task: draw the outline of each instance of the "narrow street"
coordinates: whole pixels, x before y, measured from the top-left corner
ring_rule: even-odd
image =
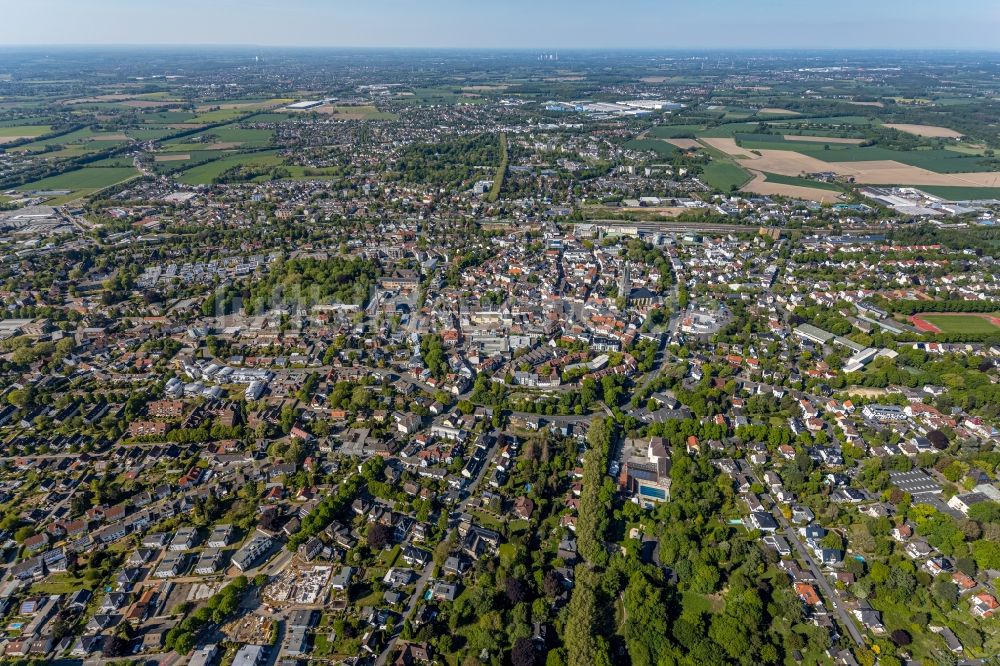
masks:
[[[809,569],[815,578],[823,594],[824,604],[832,607],[837,616],[840,623],[848,632],[857,645],[864,645],[864,638],[850,614],[842,607],[840,597],[830,584],[792,525],[791,526],[780,511],[775,507],[772,512],[775,518],[779,522],[788,541],[792,544],[800,558],[805,561]]]
[[[433,560],[426,565],[415,585],[415,590],[408,600],[402,614],[404,621],[410,618],[425,591],[434,568]],[[465,511],[473,497],[475,491],[491,466],[492,461],[497,451],[499,443],[497,443],[487,452],[486,461],[481,468],[476,478],[469,483],[467,496],[459,502],[456,512],[461,513]],[[394,633],[376,660],[376,666],[384,666],[392,653],[398,641],[402,625],[396,628]],[[454,535],[458,526],[451,528],[444,540],[449,541]]]

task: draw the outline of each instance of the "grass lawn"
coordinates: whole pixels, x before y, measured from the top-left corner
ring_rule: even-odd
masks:
[[[530,525],[530,521],[522,519],[514,519],[509,522],[508,527],[511,534],[527,530]]]
[[[500,532],[503,530],[503,522],[491,515],[479,509],[472,509],[468,512],[475,516],[480,524],[484,527]]]
[[[516,553],[516,548],[511,543],[501,543],[498,548],[498,553],[501,561],[508,562],[512,561]]]
[[[367,595],[356,599],[351,602],[357,607],[373,606],[377,606],[383,602],[383,592],[376,589],[370,589]]]
[[[56,594],[65,595],[70,594],[77,590],[84,589],[92,590],[94,585],[83,578],[78,578],[68,573],[58,573],[50,575],[47,579],[33,584],[30,589],[30,594]]]
[[[692,616],[696,614],[713,614],[721,612],[724,608],[724,604],[721,598],[693,592],[684,592],[682,595],[682,600],[681,604],[685,614]]]
[[[379,553],[378,560],[379,566],[383,566],[387,568],[390,568],[394,566],[400,555],[401,549],[400,545],[397,544],[391,549],[387,551],[384,550]]]
[[[333,651],[333,644],[330,642],[326,633],[317,632],[314,636],[314,647],[312,653],[312,657],[318,659],[322,659],[330,656]]]
[[[943,333],[974,334],[981,334],[1000,333],[1000,326],[995,325],[985,317],[969,314],[920,314],[919,318],[939,328]]]

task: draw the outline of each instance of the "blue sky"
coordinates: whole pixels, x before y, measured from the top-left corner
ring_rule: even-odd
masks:
[[[563,0],[0,0],[0,45],[31,44],[240,44],[357,47],[400,46],[406,47],[623,48],[855,48],[1000,49],[1000,0]]]

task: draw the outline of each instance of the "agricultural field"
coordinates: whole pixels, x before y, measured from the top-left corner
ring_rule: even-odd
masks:
[[[129,137],[119,132],[99,132],[89,127],[58,136],[10,148],[11,152],[45,152],[52,146],[62,146],[62,151],[48,152],[49,157],[74,156],[101,151],[129,141]]]
[[[987,171],[990,167],[984,165],[980,158],[945,149],[932,149],[905,151],[885,148],[878,146],[859,146],[848,143],[822,140],[814,142],[803,140],[788,140],[784,136],[738,134],[734,137],[741,148],[760,151],[769,150],[784,150],[793,151],[826,162],[857,162],[894,161],[940,173],[958,173]]]
[[[396,114],[381,111],[373,105],[324,105],[317,107],[294,113],[308,113],[312,112],[331,116],[332,119],[339,120],[357,120],[361,121],[382,120],[392,120],[398,117]]]
[[[1000,187],[959,187],[937,186],[924,186],[919,189],[929,194],[951,201],[967,201],[995,199],[1000,200]]]
[[[274,131],[262,129],[243,129],[236,125],[227,125],[209,129],[200,134],[190,135],[165,142],[162,146],[163,150],[169,152],[185,152],[203,150],[225,150],[239,148],[258,148],[267,146],[273,141]]]
[[[291,101],[287,98],[276,98],[272,99],[248,101],[206,103],[199,106],[196,110],[198,114],[193,122],[197,122],[207,124],[227,121],[259,111],[278,107]]]
[[[49,133],[52,128],[48,125],[14,125],[12,126],[0,126],[0,144],[7,143],[23,139],[35,137]]]
[[[911,317],[911,321],[918,329],[937,333],[972,334],[983,334],[1000,333],[1000,312],[992,315],[939,313],[926,313]]]
[[[894,151],[877,147],[835,146],[795,144],[778,141],[749,141],[740,146],[735,139],[717,138],[705,138],[704,143],[734,159],[744,168],[790,176],[799,176],[805,173],[833,172],[842,177],[852,177],[858,184],[889,185],[976,187],[1000,187],[1000,172],[979,171],[969,170],[962,172],[935,170],[930,167],[951,169],[957,161],[969,168],[980,163],[979,159],[958,155],[946,150],[929,151]]]
[[[399,95],[399,100],[411,104],[441,104],[445,105],[466,104],[484,104],[488,100],[484,97],[468,93],[463,93],[460,88],[442,87],[427,87],[425,88],[415,88]]]
[[[964,135],[957,131],[942,127],[924,125],[887,123],[885,126],[904,132],[924,137],[935,138],[960,138]]]
[[[703,130],[703,126],[699,125],[687,124],[689,125],[674,125],[653,127],[648,131],[647,135],[652,137],[664,139],[681,138],[691,138],[695,136]]]
[[[180,182],[191,185],[197,185],[210,184],[224,172],[231,168],[239,166],[256,167],[273,167],[282,165],[283,161],[276,151],[263,151],[254,153],[237,153],[228,155],[201,165],[195,166],[178,174],[177,177]]]
[[[712,187],[722,191],[727,192],[741,187],[751,180],[752,175],[744,169],[737,165],[723,162],[714,162],[705,167],[702,176],[705,183]]]
[[[835,192],[842,192],[843,188],[836,183],[827,182],[772,173],[764,172],[763,174],[768,182],[787,185],[807,187]]]
[[[665,140],[645,138],[647,139],[634,139],[624,144],[624,147],[636,151],[651,151],[656,153],[659,158],[664,159],[669,159],[678,154],[678,147]]]
[[[33,182],[17,188],[21,191],[70,190],[70,194],[59,198],[54,203],[63,203],[84,197],[138,175],[138,171],[131,167],[110,167],[88,166],[83,168]]]
[[[783,177],[775,174],[769,174],[753,171],[753,179],[742,187],[740,191],[771,196],[783,196],[816,201],[822,203],[833,203],[839,199],[840,193],[837,189],[820,188],[815,185],[830,185],[826,183],[815,182],[807,179]],[[781,182],[783,179],[791,182]]]

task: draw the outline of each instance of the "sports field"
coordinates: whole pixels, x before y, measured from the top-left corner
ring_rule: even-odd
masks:
[[[962,314],[940,313],[929,313],[912,316],[910,321],[920,330],[936,333],[981,334],[1000,333],[1000,313],[988,314]]]

